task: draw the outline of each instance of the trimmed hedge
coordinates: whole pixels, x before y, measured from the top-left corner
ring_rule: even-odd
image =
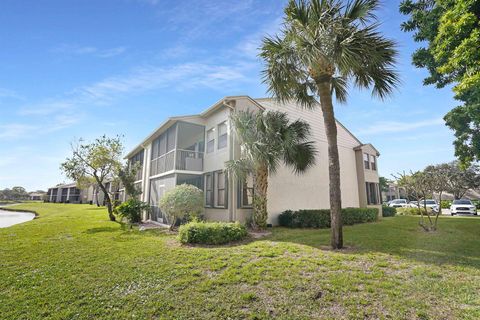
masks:
[[[382,209],[382,216],[385,217],[392,217],[396,215],[397,211],[395,207],[383,206]]]
[[[330,219],[330,210],[326,209],[321,209],[319,210],[300,210],[296,211],[288,210],[279,215],[279,225],[282,226],[292,228],[329,228],[331,224]],[[343,208],[341,215],[343,225],[352,225],[360,223],[371,222],[376,221],[378,216],[378,208]]]
[[[244,239],[248,234],[245,226],[237,222],[233,223],[217,222],[199,222],[195,221],[180,226],[179,231],[178,238],[181,243],[200,244],[223,244]]]

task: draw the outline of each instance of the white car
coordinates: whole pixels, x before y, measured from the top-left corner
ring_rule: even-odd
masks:
[[[434,213],[438,213],[440,209],[440,208],[436,200],[432,199],[427,199],[425,200],[421,200],[417,203],[416,204],[412,204],[412,207],[417,207],[424,208],[424,207],[432,209],[432,210]]]
[[[422,208],[426,207],[432,209],[433,212],[437,213],[440,208],[436,200],[430,199],[426,199],[428,200],[420,200],[420,202],[414,201],[410,202],[409,205],[412,208]]]
[[[394,199],[396,200],[392,200],[389,204],[389,207],[400,208],[408,207],[408,203],[406,199]]]
[[[450,212],[452,216],[456,214],[470,214],[477,215],[477,211],[476,207],[470,200],[466,199],[461,199],[459,200],[454,200],[451,205],[450,208]]]

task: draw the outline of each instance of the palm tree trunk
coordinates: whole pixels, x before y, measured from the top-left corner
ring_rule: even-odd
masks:
[[[256,169],[254,176],[254,189],[255,191],[253,201],[253,227],[262,230],[266,229],[268,216],[267,207],[267,201],[268,179],[268,168],[265,166],[261,166]]]
[[[331,226],[331,247],[334,249],[341,249],[343,246],[343,237],[341,215],[341,200],[340,177],[340,169],[337,139],[337,129],[332,100],[330,85],[330,81],[322,81],[317,83],[326,133],[328,145],[329,171],[329,184],[330,204]]]

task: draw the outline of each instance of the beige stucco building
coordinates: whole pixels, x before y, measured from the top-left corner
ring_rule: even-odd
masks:
[[[318,153],[315,165],[302,175],[296,175],[288,168],[282,167],[269,178],[268,203],[269,223],[276,225],[278,214],[288,209],[329,209],[327,140],[322,115],[319,108],[312,110],[307,110],[293,102],[280,104],[271,98],[253,99],[247,96],[225,97],[198,115],[174,117],[168,119],[125,157],[131,162],[141,162],[142,168],[137,177],[137,184],[142,190],[142,200],[151,204],[153,210],[148,219],[165,224],[167,219],[158,207],[158,202],[164,193],[178,184],[187,183],[195,185],[203,190],[205,195],[205,217],[210,220],[231,221],[245,221],[251,213],[252,189],[250,183],[237,181],[232,177],[227,177],[223,170],[226,161],[239,158],[240,147],[230,122],[230,115],[237,110],[276,110],[286,112],[291,120],[301,119],[310,123],[312,131],[311,139],[315,142]],[[339,155],[340,159],[342,202],[343,207],[355,207],[380,206],[380,195],[378,185],[379,180],[377,168],[378,151],[370,144],[363,144],[341,124],[337,121]]]

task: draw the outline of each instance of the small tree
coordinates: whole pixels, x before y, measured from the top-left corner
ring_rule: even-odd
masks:
[[[132,164],[126,164],[121,167],[118,174],[118,178],[123,186],[125,193],[128,197],[128,199],[117,207],[116,210],[120,216],[126,219],[130,224],[137,223],[141,222],[141,215],[144,210],[149,214],[150,208],[149,204],[140,200],[139,198],[142,192],[135,184],[136,179],[136,175],[140,167],[139,163],[131,165]]]
[[[130,197],[135,198],[139,197],[143,193],[135,184],[137,172],[140,170],[141,165],[138,163],[132,165],[128,164],[122,166],[119,171],[118,177],[125,190],[125,194]]]
[[[130,198],[115,208],[117,213],[123,218],[125,218],[130,224],[137,223],[141,223],[141,215],[142,211],[146,211],[150,210],[150,206],[146,203],[139,200],[135,198]]]
[[[435,219],[433,225],[433,230],[437,229],[438,218],[442,211],[441,202],[442,204],[442,196],[443,192],[447,189],[448,183],[448,176],[449,168],[447,164],[442,164],[434,166],[429,166],[424,170],[425,174],[429,176],[429,179],[431,183],[431,187],[432,191],[438,193],[439,201],[438,200],[439,205],[437,215],[436,213]]]
[[[461,199],[469,189],[475,189],[480,187],[480,170],[479,166],[474,164],[464,169],[458,161],[454,161],[443,165],[446,171],[448,182],[445,191],[452,193],[456,199]]]
[[[93,179],[97,185],[104,193],[110,221],[115,221],[110,193],[106,188],[106,184],[108,180],[112,180],[118,173],[121,163],[121,157],[123,149],[120,137],[111,138],[104,136],[96,139],[91,143],[86,143],[81,139],[76,142],[71,144],[73,155],[61,164],[61,169],[69,179],[79,182],[84,182]]]
[[[193,217],[197,216],[202,212],[204,205],[204,200],[203,191],[192,185],[182,184],[165,193],[163,197],[160,199],[159,206],[161,210],[165,212],[170,219],[171,223],[170,230],[173,230],[178,220],[187,217]]]

